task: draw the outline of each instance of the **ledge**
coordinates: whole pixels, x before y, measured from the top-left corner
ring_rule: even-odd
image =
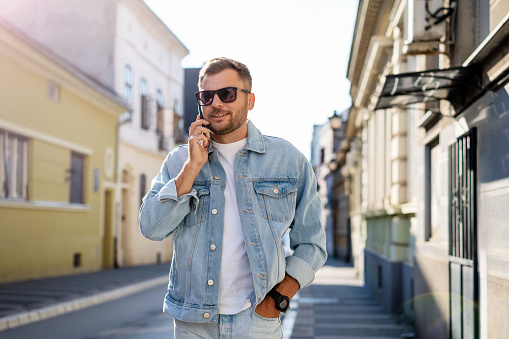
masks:
[[[92,206],[84,204],[76,204],[59,202],[41,201],[30,201],[0,200],[0,208],[19,209],[44,210],[57,210],[69,212],[89,212]]]
[[[441,119],[441,115],[438,113],[428,110],[421,119],[417,122],[417,127],[422,128],[426,128],[424,129],[428,130],[432,127]]]
[[[372,218],[388,216],[406,216],[416,214],[418,205],[413,202],[409,202],[411,203],[406,203],[399,206],[390,206],[384,209],[379,209],[367,211],[361,214],[364,218]]]

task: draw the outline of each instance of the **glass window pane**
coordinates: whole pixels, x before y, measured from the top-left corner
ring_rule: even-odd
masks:
[[[146,193],[146,178],[145,174],[142,174],[140,177],[140,201],[142,201]]]
[[[128,102],[132,102],[133,96],[133,73],[129,65],[126,65],[124,69],[124,97]]]
[[[70,203],[84,203],[84,174],[85,156],[81,154],[75,153],[73,152],[71,156],[71,164],[70,187]]]
[[[140,93],[142,96],[147,95],[148,91],[148,86],[146,80],[142,79],[140,83]]]
[[[158,109],[157,109],[158,111],[162,109],[164,105],[163,95],[162,94],[161,90],[158,90],[157,93],[157,99],[156,97],[157,103]]]

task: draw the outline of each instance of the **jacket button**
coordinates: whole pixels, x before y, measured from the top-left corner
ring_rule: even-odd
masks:
[[[221,178],[217,175],[215,175],[214,178],[215,180],[219,180]]]
[[[280,193],[278,192],[280,191],[276,188],[274,188],[273,192],[276,194]]]
[[[212,161],[213,157],[212,155],[209,155],[209,160]]]
[[[212,244],[211,246],[210,244],[210,249],[214,251],[216,249],[216,245]]]
[[[210,315],[209,313],[205,313],[204,316],[205,319],[207,319],[211,316]]]
[[[214,282],[213,280],[208,280],[208,285],[211,286],[215,283]]]
[[[211,213],[214,215],[218,214],[217,213],[217,209],[212,209]]]

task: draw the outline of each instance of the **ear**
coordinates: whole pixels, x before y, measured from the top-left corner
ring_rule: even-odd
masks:
[[[249,93],[248,96],[248,110],[252,110],[254,108],[255,100],[255,94],[253,93]]]

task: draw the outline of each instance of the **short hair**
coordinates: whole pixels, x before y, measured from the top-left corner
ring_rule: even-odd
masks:
[[[252,87],[252,78],[249,70],[246,65],[242,63],[235,60],[223,57],[218,57],[210,60],[204,65],[200,71],[199,76],[198,88],[201,89],[202,81],[206,75],[214,75],[219,73],[224,70],[229,69],[235,70],[238,74],[242,82],[247,86],[247,90],[251,91]]]

